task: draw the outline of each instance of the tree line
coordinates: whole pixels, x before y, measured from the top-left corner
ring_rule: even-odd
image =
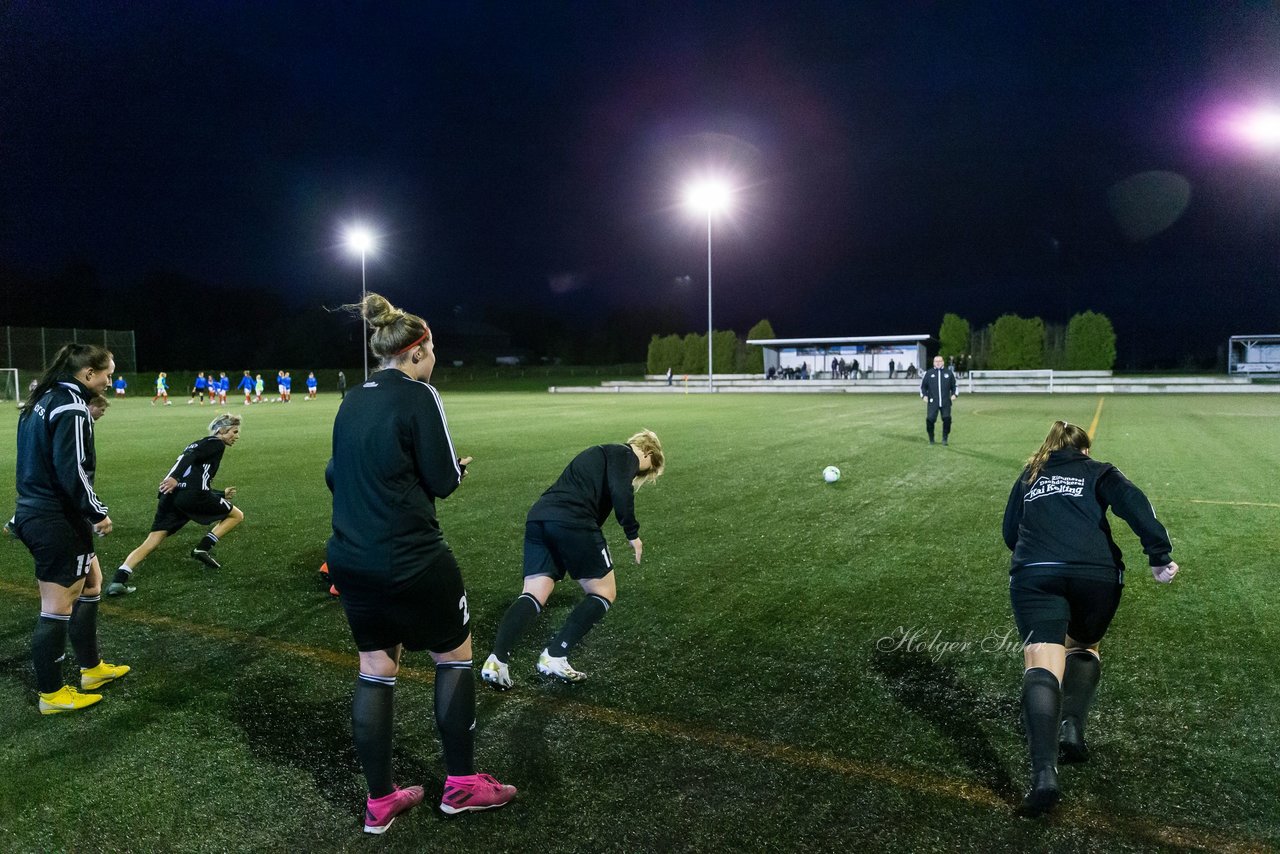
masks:
[[[939,344],[938,354],[947,360],[956,359],[971,368],[1001,370],[1033,369],[1080,370],[1112,370],[1117,359],[1116,336],[1110,318],[1090,310],[1073,316],[1067,324],[1047,324],[1039,317],[1029,318],[1007,313],[985,327],[973,330],[969,321],[953,313],[945,313],[938,336]],[[678,374],[705,374],[707,370],[707,335],[703,333],[652,335],[648,348],[647,373],[662,374],[669,369]],[[750,329],[744,340],[731,331],[713,331],[712,364],[716,373],[763,373],[763,349],[757,346],[748,346],[746,341],[776,337],[769,320],[762,320]]]
[[[708,336],[704,333],[691,333],[686,335],[653,335],[649,344],[647,360],[647,374],[664,374],[669,368],[676,374],[707,374]],[[750,329],[745,340],[732,331],[713,330],[712,345],[712,366],[715,373],[763,373],[763,350],[758,346],[747,346],[746,340],[775,338],[772,326],[768,320],[762,320]]]
[[[982,329],[973,330],[968,320],[951,313],[945,313],[939,333],[939,354],[946,359],[967,357],[967,364],[973,368],[999,370],[1036,369],[1075,370],[1112,370],[1117,359],[1116,337],[1112,323],[1106,315],[1086,310],[1073,316],[1066,325],[1045,323],[1040,317],[1026,318],[1007,313]]]

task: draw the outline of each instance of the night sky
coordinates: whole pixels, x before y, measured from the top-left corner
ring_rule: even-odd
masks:
[[[1211,362],[1231,333],[1280,333],[1280,145],[1267,150],[1229,141],[1216,123],[1229,109],[1280,105],[1280,13],[1273,3],[1134,2],[893,3],[375,2],[10,2],[0,8],[0,324],[137,328],[142,367],[263,358],[262,340],[275,340],[280,359],[306,343],[290,320],[359,297],[359,263],[339,246],[342,224],[361,218],[382,234],[383,248],[368,261],[369,287],[436,322],[442,318],[490,320],[535,349],[552,347],[537,331],[558,324],[572,336],[621,342],[607,355],[641,360],[649,333],[706,330],[706,223],[679,204],[688,177],[718,170],[737,187],[735,210],[713,230],[715,325],[742,333],[763,317],[784,337],[934,333],[948,310],[982,326],[1008,311],[1063,324],[1077,310],[1104,311],[1117,325],[1121,368]]]

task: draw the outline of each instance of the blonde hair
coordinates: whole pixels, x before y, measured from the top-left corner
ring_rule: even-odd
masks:
[[[425,342],[431,340],[430,330],[425,320],[417,315],[396,308],[384,297],[375,293],[368,293],[360,304],[344,306],[348,309],[360,313],[373,329],[369,343],[370,351],[384,364],[388,364],[401,355],[417,341]]]
[[[1052,452],[1070,447],[1082,452],[1091,448],[1091,440],[1087,432],[1082,427],[1060,420],[1054,422],[1040,449],[1027,460],[1026,484],[1032,484],[1037,479],[1048,457]]]
[[[647,471],[638,473],[633,480],[633,489],[637,490],[645,484],[654,482],[663,474],[665,463],[665,457],[661,443],[656,434],[649,430],[642,429],[627,440],[626,444],[634,448],[641,453],[650,455],[651,468]]]
[[[210,436],[214,436],[223,431],[240,425],[242,420],[240,416],[228,412],[220,414],[211,421],[208,426],[208,431]]]

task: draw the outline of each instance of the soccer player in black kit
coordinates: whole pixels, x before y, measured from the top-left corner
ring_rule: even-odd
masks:
[[[524,590],[506,611],[497,634],[494,651],[482,666],[482,679],[499,691],[513,686],[508,665],[516,643],[543,608],[556,583],[567,573],[581,585],[586,595],[540,655],[536,667],[538,673],[568,682],[582,682],[588,675],[571,667],[566,655],[608,611],[618,596],[613,565],[601,528],[612,511],[616,515],[639,565],[643,548],[634,511],[634,490],[662,475],[665,463],[661,442],[653,432],[644,429],[622,444],[598,445],[579,453],[528,512],[524,543]]]
[[[1117,609],[1123,588],[1124,564],[1107,520],[1107,508],[1129,525],[1141,542],[1156,581],[1169,584],[1180,567],[1170,559],[1171,543],[1146,496],[1112,465],[1091,459],[1089,433],[1077,426],[1058,420],[1013,486],[1005,512],[1002,535],[1012,552],[1010,591],[1015,620],[1024,645],[1024,676],[1021,704],[1032,768],[1031,787],[1023,802],[1023,814],[1036,817],[1051,809],[1061,800],[1056,761],[1084,762],[1089,754],[1084,740],[1085,720],[1100,678],[1099,644]]]
[[[93,545],[94,537],[111,534],[112,524],[107,508],[95,491],[96,458],[92,416],[87,402],[107,390],[115,367],[111,352],[93,345],[67,344],[58,350],[48,369],[29,392],[18,420],[17,449],[17,509],[11,524],[12,533],[32,552],[40,597],[40,615],[32,639],[32,654],[41,714],[50,715],[78,710],[99,702],[103,695],[87,693],[127,674],[129,666],[106,664],[98,653],[97,616],[102,580]],[[63,683],[61,663],[68,637],[80,668],[80,690]]]
[[[242,510],[231,503],[237,492],[235,486],[222,490],[213,488],[212,481],[218,471],[224,452],[239,440],[242,420],[238,415],[223,413],[210,422],[207,436],[188,445],[158,487],[158,504],[151,531],[143,543],[133,550],[117,570],[106,591],[109,596],[125,595],[137,591],[130,581],[139,564],[166,539],[190,522],[213,526],[202,538],[190,554],[192,558],[212,569],[220,569],[220,565],[212,554],[213,547],[245,518]]]
[[[364,821],[365,832],[382,834],[399,814],[423,801],[423,786],[396,787],[392,775],[393,698],[401,651],[429,651],[435,663],[435,719],[442,742],[446,774],[441,808],[446,814],[499,807],[512,800],[517,790],[487,775],[474,772],[475,697],[467,599],[460,570],[437,521],[435,502],[452,494],[462,481],[469,458],[457,458],[438,392],[428,384],[436,360],[431,333],[424,319],[393,307],[384,297],[370,293],[359,308],[373,330],[369,346],[382,367],[343,399],[333,426],[333,455],[325,475],[333,495],[332,535],[326,554],[330,577],[342,593],[341,599],[360,656],[352,711],[354,742],[369,788]]]

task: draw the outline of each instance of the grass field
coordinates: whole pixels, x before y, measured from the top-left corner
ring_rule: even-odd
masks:
[[[1280,396],[1105,397],[1041,396],[962,396],[951,448],[926,446],[921,404],[910,396],[575,396],[445,391],[450,424],[459,453],[476,457],[464,486],[437,509],[466,577],[479,668],[504,609],[518,590],[524,512],[578,449],[652,427],[666,444],[668,474],[637,497],[646,562],[619,566],[619,603],[571,659],[593,677],[579,687],[544,683],[532,676],[535,655],[582,594],[563,584],[513,662],[517,689],[501,696],[478,687],[479,765],[522,791],[508,809],[448,819],[424,805],[378,840],[360,833],[363,783],[350,741],[349,711],[356,657],[340,607],[317,582],[330,518],[323,476],[335,399],[247,408],[241,442],[226,454],[218,484],[238,486],[247,521],[217,548],[224,570],[213,574],[186,557],[199,535],[188,528],[141,566],[136,595],[104,601],[100,626],[106,658],[135,667],[93,710],[45,718],[37,714],[28,645],[38,608],[29,555],[17,542],[0,546],[0,850],[790,851],[1266,850],[1280,846],[1277,551],[1280,547]],[[1148,493],[1171,533],[1182,572],[1171,587],[1153,583],[1135,539],[1121,522],[1117,537],[1132,566],[1124,601],[1103,649],[1104,675],[1089,733],[1094,760],[1064,770],[1065,806],[1038,823],[1013,816],[1026,771],[1017,708],[1022,658],[1014,647],[1000,521],[1009,486],[1056,416],[1088,426],[1097,413],[1096,457],[1114,462]],[[203,434],[210,407],[153,408],[137,397],[114,405],[98,428],[99,486],[116,526],[99,551],[106,574],[145,536],[154,510],[154,488],[183,446]],[[443,774],[433,721],[430,659],[409,656],[397,690],[397,778],[438,797]],[[0,414],[0,508],[13,507],[14,411]],[[627,550],[614,522],[605,529],[617,557]],[[838,464],[845,477],[827,486],[820,470]]]

